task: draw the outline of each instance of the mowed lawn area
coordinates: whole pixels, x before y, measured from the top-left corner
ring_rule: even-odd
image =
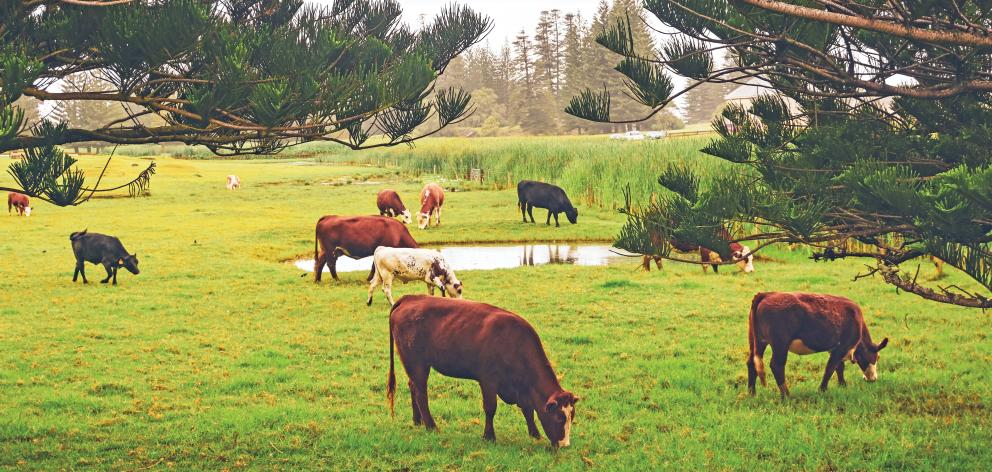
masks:
[[[697,267],[668,263],[662,272],[639,272],[637,259],[609,267],[552,266],[458,273],[469,299],[487,302],[520,314],[535,326],[564,387],[581,396],[570,448],[552,452],[547,441],[529,439],[520,411],[501,402],[496,417],[496,443],[483,441],[481,397],[477,383],[431,375],[430,404],[441,431],[433,434],[412,426],[405,372],[398,372],[397,414],[391,418],[384,397],[388,362],[388,305],[379,292],[372,307],[365,307],[365,273],[354,273],[317,285],[287,260],[312,256],[314,224],[322,214],[375,214],[375,192],[394,187],[413,209],[423,181],[403,181],[391,170],[314,164],[308,161],[191,161],[160,159],[149,198],[99,198],[76,208],[62,209],[38,202],[31,218],[0,217],[0,468],[26,469],[537,470],[774,470],[986,470],[992,462],[992,340],[992,314],[933,304],[870,280],[852,282],[861,262],[812,263],[802,252],[771,251],[749,276],[727,267],[716,276]],[[854,366],[848,366],[849,387],[817,392],[827,355],[790,356],[787,372],[793,397],[783,403],[771,384],[752,398],[746,395],[747,312],[756,291],[824,291],[860,302],[875,340],[891,338],[879,362],[879,382],[866,384]],[[554,226],[521,224],[514,190],[449,192],[440,229],[410,230],[421,243],[608,240],[621,228],[623,214],[582,206],[578,225]],[[83,229],[117,236],[140,258],[141,275],[120,272],[118,287],[100,285],[104,269],[88,264],[89,285],[71,283],[74,262],[68,235]],[[115,158],[108,173],[109,184],[122,182],[149,163],[145,159]],[[224,188],[226,174],[240,175],[243,189],[232,193]],[[422,283],[396,286],[395,295],[425,292]],[[83,158],[86,169],[99,169],[103,159]],[[920,271],[921,280],[934,274],[928,262]],[[0,171],[11,161],[0,157]],[[962,282],[952,274],[944,283]]]

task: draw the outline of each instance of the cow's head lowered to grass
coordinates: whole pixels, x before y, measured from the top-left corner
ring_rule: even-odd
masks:
[[[578,212],[577,208],[573,207],[569,207],[571,208],[565,210],[566,217],[571,224],[577,224]]]
[[[579,397],[570,392],[562,390],[552,395],[546,402],[545,407],[537,411],[539,419],[545,432],[553,447],[568,447],[570,443],[570,429],[575,416],[575,404],[579,401]]]
[[[879,351],[886,347],[888,343],[888,338],[884,338],[881,343],[875,345],[868,339],[863,339],[854,350],[850,359],[852,363],[857,363],[863,372],[864,379],[870,382],[877,381],[877,365],[879,357]]]
[[[431,265],[431,277],[437,287],[441,290],[442,296],[447,296],[453,298],[462,298],[463,285],[457,278],[453,270],[441,259],[435,259]]]
[[[139,274],[138,263],[139,262],[136,254],[132,254],[126,256],[122,258],[118,261],[118,266],[121,266],[133,274],[137,275]]]

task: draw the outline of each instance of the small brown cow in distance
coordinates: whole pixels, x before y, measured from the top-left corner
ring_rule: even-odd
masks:
[[[315,281],[320,282],[325,263],[330,270],[332,277],[337,281],[336,262],[340,256],[347,256],[356,259],[372,256],[378,247],[417,248],[419,247],[405,225],[391,218],[379,216],[344,217],[330,215],[319,218],[315,231],[314,255],[315,267]],[[370,271],[369,280],[373,277]]]
[[[844,385],[844,362],[848,360],[859,365],[867,381],[874,382],[877,378],[877,364],[880,352],[888,343],[887,337],[877,345],[873,343],[859,306],[847,298],[821,294],[801,293],[771,292],[759,293],[753,298],[749,319],[749,335],[750,352],[747,361],[749,394],[755,395],[755,380],[759,377],[765,386],[765,376],[762,358],[766,347],[770,345],[772,349],[771,369],[783,398],[789,395],[785,377],[785,365],[789,352],[801,355],[823,352],[831,353],[819,390],[825,391],[832,376],[836,370],[839,385]]]
[[[720,228],[719,236],[727,241],[732,261],[745,273],[751,273],[755,271],[753,264],[753,255],[749,247],[736,242],[728,242],[734,240],[725,228]],[[676,251],[684,253],[699,252],[702,267],[705,274],[708,265],[712,266],[714,273],[718,273],[719,266],[723,261],[719,253],[698,245],[673,240],[669,242]],[[642,266],[645,271],[650,271],[650,263],[653,259],[658,270],[662,269],[661,261],[662,257],[658,256],[644,255],[642,262]],[[651,234],[651,241],[656,247],[661,245],[660,235]]]
[[[483,438],[495,441],[493,421],[497,406],[497,396],[510,405],[517,404],[526,420],[529,434],[535,438],[541,438],[532,416],[536,412],[544,430],[553,447],[567,447],[570,443],[570,430],[579,397],[561,388],[536,332],[528,322],[516,314],[483,303],[410,294],[401,298],[394,306],[390,315],[390,364],[387,382],[387,399],[392,414],[396,384],[394,369],[394,345],[409,379],[414,424],[434,431],[437,427],[428,407],[427,382],[431,368],[446,376],[479,381],[486,420]]]
[[[396,217],[401,217],[404,223],[409,224],[413,221],[410,213],[403,203],[396,191],[389,189],[384,189],[377,193],[377,205],[381,216]]]
[[[32,209],[29,197],[26,195],[14,192],[8,192],[8,213],[10,214],[14,208],[20,216],[30,216]]]
[[[435,183],[430,183],[425,186],[421,193],[421,198],[422,207],[417,215],[418,225],[420,229],[425,229],[429,226],[432,216],[436,216],[436,226],[441,225],[441,209],[444,203],[445,195],[443,188]]]

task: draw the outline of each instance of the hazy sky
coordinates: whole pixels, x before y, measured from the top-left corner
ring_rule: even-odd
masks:
[[[540,12],[546,10],[558,9],[564,12],[573,12],[580,11],[587,20],[595,13],[599,0],[464,0],[457,3],[469,5],[477,11],[494,19],[494,29],[484,41],[497,48],[502,45],[506,38],[512,39],[521,28],[525,28],[532,35]],[[429,22],[444,5],[452,4],[451,0],[399,0],[408,23],[415,26],[419,23],[419,15],[426,15]]]
[[[595,13],[601,0],[398,0],[402,7],[405,21],[416,28],[421,22],[421,16],[430,22],[442,8],[453,3],[468,5],[475,10],[488,16],[494,21],[493,31],[482,41],[483,46],[487,43],[494,49],[500,48],[508,38],[511,41],[521,29],[525,29],[532,36],[541,11],[557,9],[565,13],[581,13],[587,23]],[[312,2],[330,4],[334,0],[308,0]]]

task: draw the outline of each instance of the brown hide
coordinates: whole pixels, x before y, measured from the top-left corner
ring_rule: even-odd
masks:
[[[18,214],[22,216],[25,214],[25,209],[31,206],[29,196],[14,192],[8,192],[8,213],[10,213],[12,209],[16,209]]]
[[[444,189],[435,183],[429,183],[424,188],[420,195],[422,207],[420,212],[424,214],[428,214],[437,209],[443,207],[445,196]]]
[[[759,376],[764,384],[763,354],[768,345],[772,348],[771,368],[783,398],[789,394],[785,379],[785,364],[790,351],[799,354],[826,352],[831,354],[819,389],[825,390],[832,375],[836,370],[839,384],[844,385],[844,361],[849,359],[858,364],[870,381],[875,380],[878,351],[887,346],[887,338],[876,346],[872,341],[859,306],[847,298],[821,294],[801,293],[770,292],[757,294],[752,301],[748,333],[750,352],[747,362],[749,392],[753,395],[755,391],[755,381]]]
[[[399,196],[394,190],[386,189],[377,193],[377,206],[380,212],[380,215],[394,217],[402,215],[406,209]]]
[[[713,268],[714,272],[718,272],[718,264],[723,261],[718,252],[693,244],[681,242],[673,239],[669,242],[675,250],[683,253],[698,252],[700,256],[700,261],[704,263],[702,267],[705,273],[708,267],[704,264],[710,263]],[[650,271],[650,262],[653,260],[660,271],[662,257],[645,255],[642,261],[642,266],[645,271]],[[738,253],[743,253],[743,246],[736,242],[731,242],[728,246],[731,254]],[[725,228],[721,228],[720,233],[720,237],[730,242],[733,238]],[[651,234],[651,241],[656,247],[661,245],[661,241],[659,236],[655,234]]]
[[[334,279],[338,279],[336,271],[336,259],[343,255],[356,259],[372,256],[376,248],[382,246],[404,248],[419,248],[418,244],[403,224],[391,218],[378,216],[343,217],[330,215],[318,220],[315,232],[315,281],[319,282],[324,265],[328,266]]]
[[[395,378],[393,362],[393,344],[398,352],[409,379],[414,425],[424,424],[428,429],[436,429],[436,424],[428,408],[427,379],[431,368],[445,376],[478,381],[481,387],[486,421],[484,438],[495,440],[492,420],[495,414],[497,396],[507,403],[518,405],[527,421],[529,433],[535,437],[540,437],[533,419],[535,411],[553,447],[568,446],[568,433],[578,397],[561,388],[537,334],[527,321],[515,314],[487,304],[455,299],[447,299],[418,295],[407,295],[397,302],[390,315],[390,366],[387,384],[387,393],[391,411],[395,392]]]

